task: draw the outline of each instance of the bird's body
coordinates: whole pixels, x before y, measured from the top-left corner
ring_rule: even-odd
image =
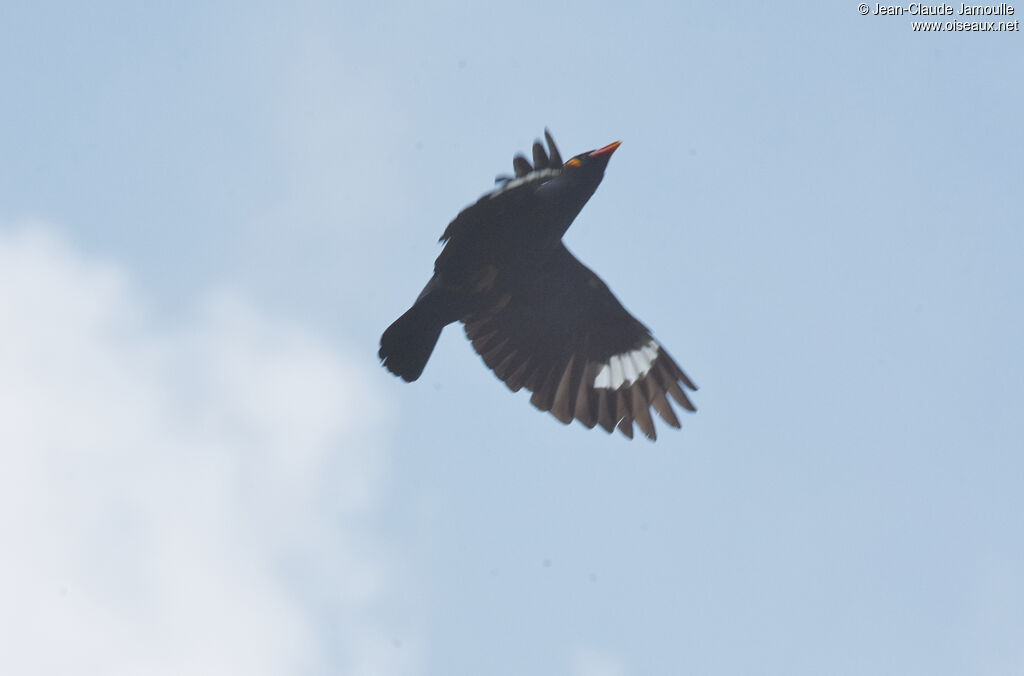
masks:
[[[634,420],[651,439],[656,438],[649,409],[653,407],[665,421],[676,428],[680,425],[665,395],[670,394],[684,409],[695,410],[680,386],[697,389],[641,323],[623,308],[605,284],[568,251],[561,239],[603,178],[604,170],[618,142],[572,158],[564,164],[548,131],[549,156],[539,142],[533,144],[534,166],[518,154],[513,160],[517,176],[499,178],[499,186],[462,211],[449,225],[440,239],[446,244],[435,263],[435,271],[414,305],[383,333],[379,355],[387,368],[409,382],[418,379],[444,326],[461,320],[474,347],[494,373],[516,392],[523,387],[533,392],[532,403],[568,424],[574,417],[590,428],[599,424],[610,433],[617,427],[630,438]]]

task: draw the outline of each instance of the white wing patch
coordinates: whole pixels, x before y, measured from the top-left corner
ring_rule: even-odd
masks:
[[[612,356],[607,363],[603,365],[597,374],[593,384],[595,388],[617,389],[623,385],[631,385],[639,380],[649,372],[659,353],[660,345],[652,338],[647,344],[632,351]]]
[[[513,189],[523,184],[552,178],[561,173],[561,169],[550,169],[535,170],[523,176],[508,181],[501,186],[490,193],[489,197],[492,199],[505,192]]]

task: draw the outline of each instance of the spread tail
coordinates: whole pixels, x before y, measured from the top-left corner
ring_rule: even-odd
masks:
[[[378,356],[389,371],[409,382],[414,381],[419,378],[446,323],[439,319],[428,303],[418,302],[386,329],[381,338]]]

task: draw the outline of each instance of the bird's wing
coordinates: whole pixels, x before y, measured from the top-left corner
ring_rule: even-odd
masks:
[[[520,214],[527,210],[539,187],[561,174],[561,169],[539,169],[506,181],[480,197],[477,202],[463,209],[447,227],[439,240],[444,243],[472,233],[481,234],[483,229],[500,230],[501,224],[507,222],[510,214]]]
[[[695,411],[684,390],[697,388],[648,330],[621,305],[607,286],[562,245],[529,280],[494,280],[493,304],[464,318],[466,334],[485,362],[514,392],[524,387],[533,393],[531,403],[567,424],[575,418],[590,429],[599,423],[609,434],[617,427],[632,439],[634,421],[648,438],[657,438],[649,409],[653,408],[671,427],[681,426],[666,396],[671,396],[684,410]]]
[[[539,186],[561,174],[563,163],[558,149],[549,131],[545,128],[545,137],[550,150],[546,151],[540,141],[535,141],[532,148],[533,164],[522,154],[516,154],[513,158],[513,165],[515,176],[498,176],[496,180],[497,186],[492,190],[486,193],[475,203],[465,208],[447,227],[439,241],[446,242],[456,235],[467,230],[476,228],[493,221],[502,214],[515,211],[523,201],[529,199]]]

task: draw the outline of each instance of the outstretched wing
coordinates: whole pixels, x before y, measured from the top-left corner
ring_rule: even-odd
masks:
[[[695,411],[684,389],[698,389],[643,325],[622,306],[604,283],[561,244],[543,266],[513,280],[495,279],[491,288],[493,304],[464,318],[466,334],[489,368],[515,392],[524,387],[533,393],[531,403],[567,424],[575,418],[590,429],[599,424],[610,433],[617,427],[632,439],[634,421],[651,440],[657,438],[650,411],[652,407],[670,426],[681,427],[666,395],[671,396],[684,410]]]
[[[501,220],[503,214],[513,213],[522,208],[524,201],[530,199],[537,187],[560,174],[563,166],[561,155],[549,131],[545,128],[545,136],[548,146],[547,152],[538,139],[532,146],[533,164],[522,154],[516,154],[513,158],[514,177],[505,175],[498,176],[495,181],[497,185],[493,190],[485,194],[475,203],[465,208],[447,227],[439,241],[446,242],[460,234],[487,226]]]

